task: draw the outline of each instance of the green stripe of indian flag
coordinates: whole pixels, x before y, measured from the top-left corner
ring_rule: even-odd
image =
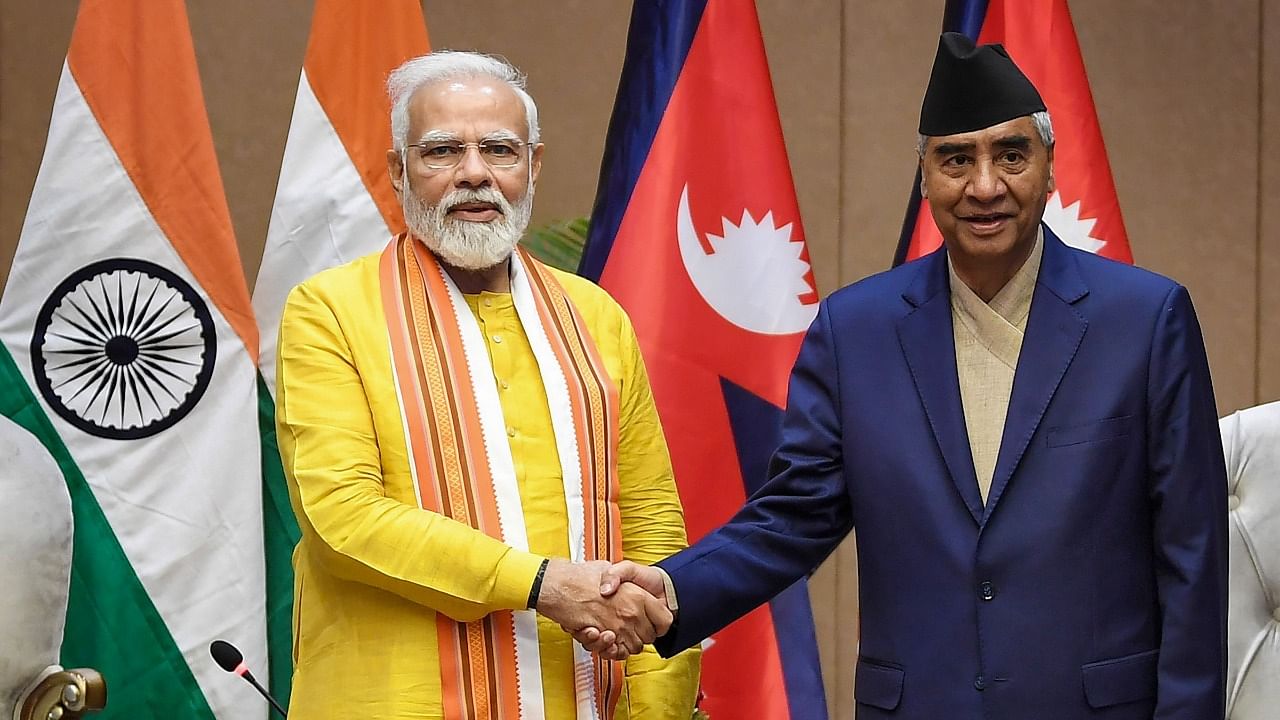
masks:
[[[267,385],[258,377],[258,411],[262,458],[264,545],[266,572],[266,612],[269,668],[268,687],[274,697],[287,706],[291,692],[293,588],[292,553],[301,533],[290,505],[277,442],[274,418],[274,403]]]
[[[75,525],[71,589],[61,662],[68,667],[92,667],[102,672],[109,686],[109,711],[99,716],[136,719],[169,717],[206,718],[214,717],[185,661],[125,555],[91,489],[7,350],[0,344],[0,412],[36,435],[56,461],[65,477],[71,498]]]

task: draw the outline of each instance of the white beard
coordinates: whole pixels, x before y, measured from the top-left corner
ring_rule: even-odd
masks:
[[[533,186],[513,205],[496,188],[488,187],[472,190],[454,190],[447,194],[435,205],[429,206],[409,188],[408,177],[403,177],[401,203],[406,225],[434,254],[448,265],[465,270],[479,270],[491,268],[508,259],[516,248],[530,221],[533,196]],[[480,223],[454,219],[448,216],[449,209],[466,202],[493,203],[498,209],[501,216],[492,221]]]

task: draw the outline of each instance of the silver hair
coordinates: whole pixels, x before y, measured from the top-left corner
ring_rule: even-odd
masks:
[[[540,136],[536,104],[526,89],[526,76],[504,59],[479,53],[462,51],[438,51],[410,59],[394,70],[389,76],[386,84],[388,95],[392,105],[391,117],[393,148],[398,152],[403,150],[408,143],[409,119],[409,104],[415,93],[421,88],[444,80],[483,77],[491,78],[504,82],[513,89],[524,105],[528,129],[528,143],[537,144]]]
[[[1043,143],[1046,148],[1053,148],[1055,140],[1052,124],[1049,112],[1045,110],[1034,113],[1030,116]],[[917,155],[923,159],[929,136],[919,134],[917,141]]]

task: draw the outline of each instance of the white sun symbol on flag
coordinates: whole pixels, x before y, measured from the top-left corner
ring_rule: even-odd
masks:
[[[1106,241],[1093,237],[1091,233],[1096,222],[1096,218],[1080,218],[1081,200],[1063,207],[1060,192],[1055,192],[1048,198],[1042,219],[1058,238],[1068,245],[1089,252],[1096,253],[1106,245]]]
[[[772,211],[767,211],[758,222],[745,208],[738,223],[723,216],[721,235],[707,233],[706,238],[713,251],[707,253],[700,241],[689,210],[687,185],[681,195],[677,219],[677,233],[682,258],[692,281],[705,300],[723,317],[735,325],[752,332],[772,334],[788,334],[804,331],[817,313],[817,304],[800,300],[813,292],[807,277],[811,266],[801,256],[805,243],[792,239],[793,222],[775,228]]]

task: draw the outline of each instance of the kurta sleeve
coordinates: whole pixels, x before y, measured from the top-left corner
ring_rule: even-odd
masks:
[[[623,314],[619,343],[624,376],[620,384],[618,475],[620,490],[619,501],[625,559],[644,564],[652,564],[686,547],[687,543],[683,514],[664,437],[634,330]],[[626,670],[631,720],[683,720],[691,716],[696,698],[700,669],[700,648],[693,648],[664,661],[650,645],[627,660]]]
[[[276,414],[280,448],[292,503],[304,534],[311,536],[320,562],[336,577],[381,588],[460,621],[472,621],[499,609],[524,609],[541,557],[516,550],[483,533],[444,516],[388,497],[383,484],[378,439],[362,378],[342,326],[322,292],[305,283],[291,291],[283,313],[279,337]]]

